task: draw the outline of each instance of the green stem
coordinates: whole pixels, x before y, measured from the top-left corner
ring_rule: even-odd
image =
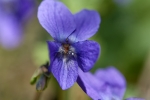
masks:
[[[35,95],[34,96],[33,100],[40,100],[41,94],[43,93],[39,92],[36,91]]]

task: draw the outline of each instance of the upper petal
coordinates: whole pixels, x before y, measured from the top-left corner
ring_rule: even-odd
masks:
[[[98,58],[100,53],[100,46],[97,42],[89,40],[86,41],[78,42],[72,45],[75,47],[77,54],[77,59],[79,67],[85,72],[89,71],[94,65]]]
[[[76,81],[77,80],[78,72],[78,66],[75,58],[73,57],[63,57],[61,53],[57,52],[57,43],[53,42],[48,42],[48,44],[50,52],[51,60],[50,69],[54,76],[56,78],[60,85],[63,90],[70,88]]]
[[[74,16],[77,27],[75,32],[69,37],[71,40],[72,41],[82,41],[86,40],[95,34],[98,30],[100,23],[101,19],[100,21],[100,17],[98,13],[99,12],[97,12],[93,10],[87,10],[85,9],[75,14]]]
[[[86,73],[85,73],[81,70],[79,68],[79,75],[77,81],[77,82],[84,92],[94,100],[101,100],[102,99],[99,94],[99,90],[98,92],[96,87],[95,89],[95,84],[97,86],[101,86],[101,82],[92,75],[90,75],[92,74],[88,72]]]
[[[62,3],[58,1],[52,0],[44,0],[39,7],[38,12],[38,18],[40,23],[43,27],[44,28],[46,29],[55,40],[60,42],[64,42],[66,39],[75,29],[76,28],[73,15],[71,13],[66,6]]]

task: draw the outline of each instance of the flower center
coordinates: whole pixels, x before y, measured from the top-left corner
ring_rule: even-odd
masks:
[[[68,54],[70,48],[70,44],[62,44],[63,48],[64,54]]]
[[[63,44],[62,45],[60,48],[59,52],[65,57],[71,56],[75,56],[75,51],[74,47],[67,43]]]

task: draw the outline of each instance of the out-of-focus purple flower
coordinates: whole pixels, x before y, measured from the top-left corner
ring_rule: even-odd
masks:
[[[87,93],[92,99],[97,100],[122,100],[126,87],[126,83],[124,78],[120,72],[118,71],[113,67],[110,67],[106,69],[101,69],[97,70],[95,74],[93,75],[90,73],[84,73],[83,71],[79,70],[79,76],[77,80],[78,83],[85,93]]]
[[[88,40],[87,39],[94,35],[97,31],[99,27],[100,22],[100,18],[98,13],[96,11],[92,10],[87,10],[85,9],[73,15],[64,4],[58,1],[52,0],[44,0],[39,7],[38,12],[38,18],[40,23],[43,27],[52,36],[55,41],[47,41],[48,45],[50,54],[51,65],[50,63],[49,71],[51,71],[63,90],[70,88],[76,81],[78,76],[78,66],[85,72],[89,71],[93,66],[97,60],[99,56],[100,51],[100,47],[98,43],[94,41]]]
[[[23,32],[22,27],[23,25],[31,15],[33,12],[33,10],[35,6],[35,0],[1,0],[0,3],[0,23],[1,21],[0,26],[0,43],[3,47],[8,48],[8,49],[17,47],[20,43],[22,39]]]
[[[123,100],[123,98],[126,88],[126,83],[125,79],[121,73],[116,69],[113,67],[109,67],[105,69],[101,69],[97,70],[95,74],[93,74],[89,73],[91,72],[85,73],[81,70],[79,68],[79,78],[78,76],[77,82],[81,88],[82,88],[84,92],[94,100]],[[125,100],[143,100],[145,99],[135,98],[129,98],[127,99]]]

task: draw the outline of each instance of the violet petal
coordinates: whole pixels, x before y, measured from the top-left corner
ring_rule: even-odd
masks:
[[[40,5],[38,11],[38,18],[40,23],[48,32],[55,40],[60,42],[64,42],[66,39],[75,29],[76,28],[73,15],[71,13],[66,6],[62,3],[58,1],[52,0],[44,0]]]
[[[121,99],[122,98],[123,98],[125,91],[126,87],[126,83],[125,79],[121,73],[116,69],[113,67],[109,67],[105,69],[100,69],[96,71],[95,76],[100,80],[105,82],[105,84],[106,88],[101,90],[102,92],[103,90],[107,93],[106,94],[108,93],[109,95],[111,92],[112,97],[116,97],[115,98],[117,97]]]
[[[78,72],[78,67],[76,59],[73,57],[64,57],[58,52],[57,51],[57,46],[55,46],[59,44],[55,42],[50,42],[49,40],[48,44],[50,52],[51,59],[50,70],[53,74],[55,78],[56,78],[60,85],[63,90],[70,88],[76,81],[77,80]]]
[[[81,87],[84,92],[94,100],[101,100],[101,98],[99,94],[99,90],[98,92],[95,87],[94,88],[95,84],[96,84],[100,86],[101,86],[101,81],[97,80],[94,76],[90,75],[92,73],[87,72],[85,73],[81,70],[79,68],[79,75],[77,81],[78,85]]]
[[[72,45],[76,48],[77,55],[77,59],[79,67],[85,72],[89,71],[94,65],[98,58],[100,53],[100,46],[97,42],[89,40],[86,41],[78,42]]]
[[[69,37],[71,40],[72,41],[82,41],[86,40],[94,35],[98,30],[101,20],[99,15],[98,12],[97,12],[93,10],[87,10],[85,9],[75,14],[74,16],[77,27],[75,32]]]

